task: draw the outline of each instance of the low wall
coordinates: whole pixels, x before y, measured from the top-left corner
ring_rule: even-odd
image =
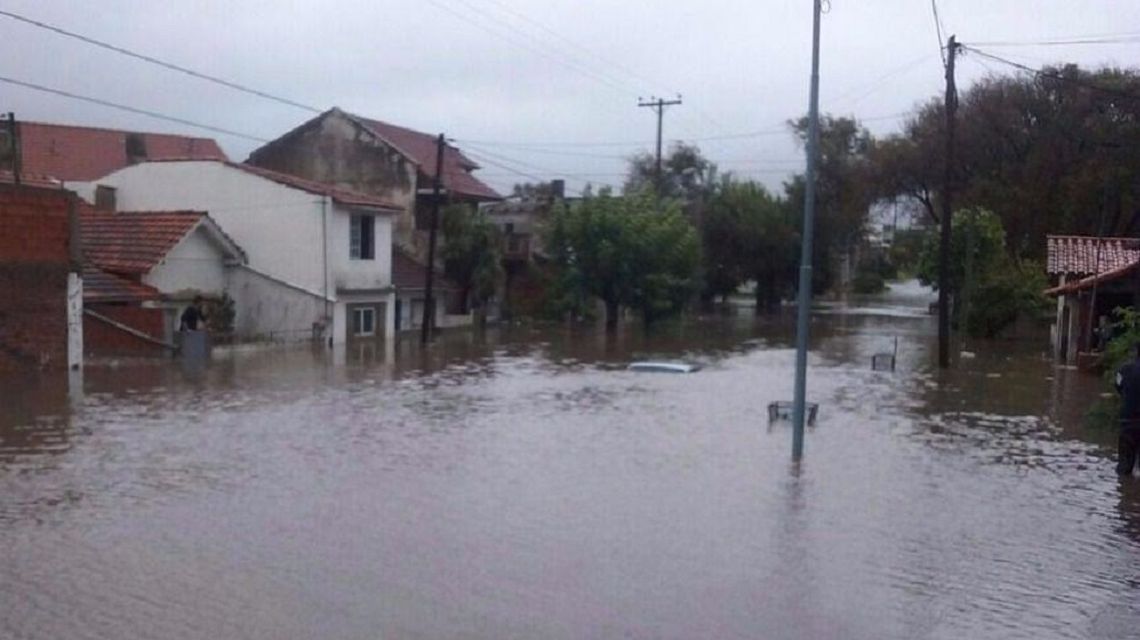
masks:
[[[237,341],[262,341],[295,342],[313,338],[313,325],[323,321],[326,316],[326,304],[321,296],[249,269],[240,267],[230,270],[229,295],[233,298],[235,311],[234,334]]]
[[[156,343],[162,341],[164,334],[164,312],[160,309],[144,308],[136,306],[102,305],[87,305],[88,310],[98,315],[152,337],[153,341],[147,340],[90,314],[85,315],[83,326],[84,344],[85,351],[89,356],[100,357],[142,357],[164,356],[169,354],[169,350]]]

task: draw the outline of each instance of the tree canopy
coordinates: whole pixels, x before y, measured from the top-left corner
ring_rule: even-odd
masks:
[[[700,259],[700,244],[696,233],[675,202],[668,202],[662,207],[651,191],[617,197],[604,189],[599,195],[586,198],[572,206],[563,204],[556,207],[546,233],[546,247],[555,271],[553,294],[561,310],[582,313],[590,297],[602,300],[606,308],[606,324],[609,329],[616,327],[622,306],[637,310],[647,324],[681,309],[697,290]]]

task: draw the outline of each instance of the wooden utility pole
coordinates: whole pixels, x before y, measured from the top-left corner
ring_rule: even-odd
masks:
[[[941,203],[940,241],[938,277],[938,360],[940,368],[948,368],[950,363],[950,299],[949,282],[952,223],[952,198],[955,176],[955,145],[957,98],[955,79],[955,63],[958,47],[955,36],[951,35],[947,43],[946,86],[945,103],[946,129],[944,163],[944,176]]]
[[[662,179],[662,144],[663,122],[664,107],[683,104],[679,94],[675,100],[667,100],[652,97],[647,101],[639,99],[638,106],[653,108],[657,115],[656,149],[655,180],[659,192],[663,184]]]
[[[425,295],[421,331],[421,344],[427,344],[434,328],[435,310],[435,302],[433,294],[434,265],[442,183],[442,169],[445,143],[445,136],[441,133],[438,137],[430,221],[429,228],[429,239],[428,256],[425,271]]]

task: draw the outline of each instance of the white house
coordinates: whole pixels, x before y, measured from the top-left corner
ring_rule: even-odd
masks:
[[[246,165],[218,160],[168,160],[133,164],[85,186],[81,194],[125,210],[204,210],[246,252],[247,262],[230,271],[226,289],[235,302],[235,333],[243,339],[301,340],[316,336],[334,343],[391,338],[395,330],[395,300],[391,266],[392,218],[400,210],[383,199]]]

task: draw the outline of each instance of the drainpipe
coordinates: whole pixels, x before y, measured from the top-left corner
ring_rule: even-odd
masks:
[[[322,250],[323,272],[323,292],[325,312],[326,327],[329,327],[328,340],[329,348],[333,343],[333,336],[334,324],[332,314],[330,311],[329,292],[329,270],[328,247],[328,220],[329,208],[328,204],[329,196],[322,196],[320,203],[321,204],[322,224]]]

